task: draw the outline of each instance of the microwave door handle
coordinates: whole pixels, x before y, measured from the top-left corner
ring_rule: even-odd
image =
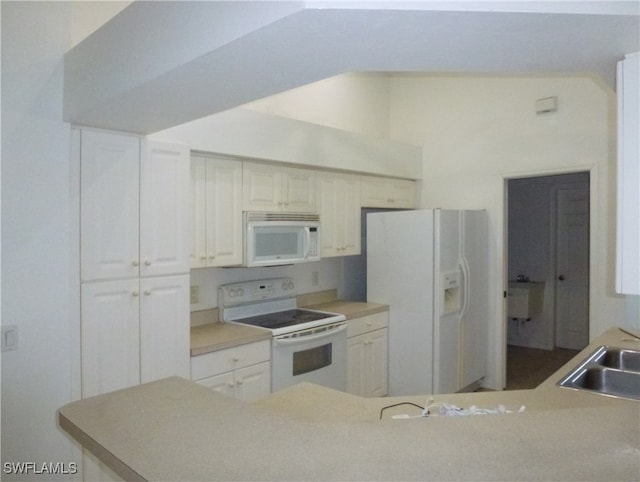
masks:
[[[306,259],[309,257],[310,247],[310,236],[311,236],[309,227],[305,227],[304,230],[305,233],[304,240],[303,248],[304,252],[304,259]]]

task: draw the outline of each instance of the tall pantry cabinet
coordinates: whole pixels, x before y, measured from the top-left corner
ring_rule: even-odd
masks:
[[[173,375],[189,377],[189,284],[188,231],[189,149],[185,146],[155,142],[129,135],[75,128],[72,141],[80,145],[72,150],[78,153],[80,166],[80,253],[81,303],[81,394],[83,398]]]

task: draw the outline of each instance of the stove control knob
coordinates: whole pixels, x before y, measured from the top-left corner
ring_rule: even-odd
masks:
[[[238,288],[237,291],[237,296],[242,297],[244,294],[244,290],[242,288]]]

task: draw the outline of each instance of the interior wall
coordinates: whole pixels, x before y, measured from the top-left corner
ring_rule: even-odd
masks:
[[[72,355],[78,353],[70,327],[77,321],[78,306],[71,282],[74,273],[72,230],[71,197],[70,193],[69,126],[62,122],[62,56],[69,43],[71,2],[1,2],[2,38],[2,324],[18,326],[18,349],[2,352],[2,463],[13,462],[64,463],[67,470],[77,455],[69,438],[56,426],[56,410],[71,400],[72,382]],[[33,479],[34,474],[6,473],[3,469],[2,480]],[[69,478],[60,474],[47,474],[47,480]]]
[[[533,316],[530,321],[508,320],[507,344],[550,350],[554,348],[555,308],[555,268],[552,256],[554,248],[552,244],[553,238],[551,230],[553,230],[552,213],[555,208],[554,190],[561,186],[580,184],[589,185],[589,173],[574,173],[562,175],[533,177],[508,180],[508,280],[515,280],[518,275],[526,276],[532,280],[545,282],[543,312]]]
[[[219,285],[238,282],[271,278],[290,277],[295,281],[298,294],[302,294],[334,289],[341,295],[341,285],[342,269],[341,258],[326,258],[316,262],[284,266],[249,268],[207,268],[191,270],[191,286],[199,286],[199,303],[191,305],[191,311],[198,311],[218,307],[217,289]],[[318,272],[318,284],[314,286],[312,277],[314,272]]]
[[[389,75],[352,73],[333,77],[309,84],[305,86],[247,104],[243,106],[248,109],[345,130],[383,139],[389,137]]]
[[[615,244],[615,139],[610,136],[611,123],[615,121],[615,95],[609,88],[589,77],[543,77],[437,76],[406,75],[394,77],[391,83],[391,138],[424,146],[424,173],[422,203],[424,207],[483,208],[488,209],[490,228],[490,271],[486,280],[494,289],[490,304],[489,352],[494,356],[489,360],[487,387],[498,388],[504,386],[506,323],[504,304],[504,252],[505,180],[509,178],[580,171],[591,172],[591,248],[590,335],[597,336],[610,327],[621,324],[625,317],[625,297],[614,294]],[[558,96],[558,112],[536,116],[535,100],[551,96]]]

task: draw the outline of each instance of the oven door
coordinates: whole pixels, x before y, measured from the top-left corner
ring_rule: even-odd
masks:
[[[278,336],[272,339],[272,392],[276,391],[300,382],[309,382],[343,391],[346,391],[346,357],[347,353],[346,342],[346,323],[342,321],[310,329]]]

